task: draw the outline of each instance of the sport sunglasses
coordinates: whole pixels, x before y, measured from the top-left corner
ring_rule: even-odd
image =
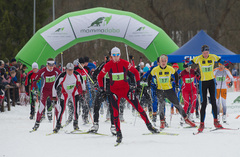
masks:
[[[113,54],[111,55],[115,57],[116,56],[120,56],[120,53],[116,53],[118,54]]]

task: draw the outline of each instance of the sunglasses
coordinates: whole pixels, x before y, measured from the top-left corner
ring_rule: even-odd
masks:
[[[115,57],[116,56],[120,56],[120,53],[116,53],[118,54],[113,54],[111,55]]]
[[[46,65],[53,66],[55,65],[53,64],[47,63],[49,64]]]

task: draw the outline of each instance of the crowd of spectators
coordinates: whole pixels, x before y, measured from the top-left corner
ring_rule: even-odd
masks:
[[[20,92],[24,92],[24,83],[26,75],[27,66],[19,62],[17,62],[15,58],[11,59],[11,61],[9,61],[6,57],[4,60],[0,60],[0,76],[1,74],[0,81],[0,107],[2,107],[2,102],[5,101],[8,93],[6,91],[9,87],[10,89],[10,96],[11,102],[13,99],[13,93],[15,93],[15,103],[20,104],[19,99],[19,94]],[[13,91],[14,89],[15,91],[15,92]]]

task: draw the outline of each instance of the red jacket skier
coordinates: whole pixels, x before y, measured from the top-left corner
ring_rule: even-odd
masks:
[[[119,112],[119,106],[120,100],[121,98],[125,98],[140,114],[142,118],[145,122],[149,130],[153,133],[157,133],[159,131],[153,127],[148,118],[145,112],[141,106],[140,106],[139,102],[134,93],[129,87],[129,85],[127,81],[127,72],[130,71],[135,75],[138,90],[141,90],[140,83],[140,77],[138,71],[128,62],[126,60],[120,59],[120,49],[116,47],[114,47],[111,51],[112,60],[105,64],[98,76],[98,81],[100,88],[101,91],[104,92],[103,83],[103,77],[104,77],[106,73],[108,73],[110,81],[110,102],[113,109],[114,121],[115,127],[116,125],[117,137],[117,143],[121,143],[122,139],[122,134],[120,129]]]
[[[39,126],[42,114],[44,109],[46,105],[46,101],[49,96],[52,101],[52,90],[54,82],[55,82],[56,78],[61,72],[58,68],[54,67],[54,59],[50,58],[47,61],[47,67],[42,68],[44,69],[39,70],[37,74],[36,75],[34,83],[33,82],[33,87],[36,88],[36,81],[41,78],[42,78],[43,83],[42,84],[41,95],[40,102],[40,106],[37,115],[36,122],[33,128],[33,130],[37,130]]]
[[[179,77],[182,78],[183,83],[182,84],[182,94],[184,102],[184,106],[183,108],[186,114],[189,106],[189,102],[191,99],[191,106],[189,119],[192,120],[193,118],[194,108],[195,110],[196,105],[197,93],[197,89],[194,83],[195,77],[196,79],[195,74],[196,76],[194,69],[192,69],[189,67],[188,67],[180,73]]]

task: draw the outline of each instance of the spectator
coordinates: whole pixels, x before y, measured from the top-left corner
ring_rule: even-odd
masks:
[[[78,59],[77,59],[73,61],[74,69],[74,70],[78,69],[78,62],[79,64]]]
[[[151,67],[149,63],[146,63],[146,67],[150,68]]]
[[[140,74],[140,78],[143,74],[144,62],[140,62],[140,63],[136,69],[139,71]]]
[[[130,62],[133,67],[135,67],[134,56],[130,55],[129,56]]]
[[[6,74],[9,75],[10,73],[9,74],[10,70],[8,57],[7,59],[6,57],[3,61],[5,62],[5,66],[4,67],[6,71]]]
[[[94,71],[95,71],[96,67],[92,62],[89,62],[89,57],[84,57],[85,64],[84,62],[85,66],[86,66],[89,68],[90,73]],[[87,67],[84,67],[84,69],[85,68]]]
[[[239,76],[239,70],[237,65],[236,64],[232,70],[232,75],[235,76]]]
[[[2,60],[0,60],[0,69],[3,69],[5,64],[4,65],[4,61]]]
[[[4,76],[4,74],[5,72],[3,68],[1,69],[0,70],[0,106],[2,111],[2,106],[3,108],[2,103],[4,99],[4,92],[6,84],[3,82]]]
[[[17,63],[15,58],[14,57],[11,61],[10,68],[12,66],[16,66]]]

